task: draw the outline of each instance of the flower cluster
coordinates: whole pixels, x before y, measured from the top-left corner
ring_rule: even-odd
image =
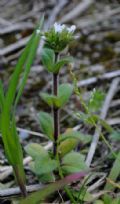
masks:
[[[73,25],[70,27],[66,27],[66,25],[65,24],[61,25],[57,23],[56,24],[55,22],[54,27],[56,33],[60,33],[64,31],[65,30],[69,33],[73,33],[75,31],[76,27],[77,26]]]
[[[70,26],[72,27],[67,27],[65,24],[61,25],[62,24],[55,23],[51,29],[47,32],[45,34],[45,46],[52,49],[56,52],[60,52],[61,51],[74,39],[74,35],[73,34],[76,28],[76,26],[74,25]]]

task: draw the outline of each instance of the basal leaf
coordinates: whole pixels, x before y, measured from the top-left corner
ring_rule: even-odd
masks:
[[[53,173],[54,172],[44,173],[42,175],[38,173],[40,172],[37,170],[36,172],[35,165],[35,161],[33,161],[29,163],[29,166],[31,170],[38,178],[42,183],[50,182],[54,182],[55,181],[55,177]]]
[[[54,170],[57,168],[57,161],[53,160],[48,156],[50,155],[38,155],[40,156],[36,157],[35,162],[35,171],[37,175],[40,175],[52,172]]]
[[[38,116],[39,118],[40,126],[43,133],[49,137],[47,138],[51,138],[49,139],[54,140],[53,136],[54,132],[53,123],[53,118],[47,113],[41,111]]]
[[[40,145],[41,144],[34,143],[30,143],[32,144],[28,144],[25,148],[25,150],[35,161],[36,157],[38,158],[41,154],[42,155],[47,156],[48,154],[46,150],[44,149],[45,148]]]
[[[85,170],[85,171],[89,169],[88,168],[85,163],[84,158],[85,157],[81,154],[73,151],[74,152],[71,152],[65,155],[62,160],[62,168],[65,173],[73,173]]]

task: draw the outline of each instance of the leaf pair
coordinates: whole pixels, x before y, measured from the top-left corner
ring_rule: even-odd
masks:
[[[67,63],[73,62],[73,58],[71,57],[66,57],[62,59],[57,62],[55,62],[55,54],[53,50],[48,48],[44,48],[42,52],[42,58],[41,56],[42,62],[43,64],[48,71],[54,73],[58,73],[62,67],[66,64],[69,64]]]
[[[69,153],[64,156],[62,160],[62,169],[65,174],[68,173],[66,174],[70,173],[73,173],[81,171],[87,171],[88,169],[87,165],[85,163],[85,159],[83,155],[79,153],[73,151]]]
[[[91,140],[91,135],[87,135],[82,133],[78,131],[75,131],[71,129],[68,129],[65,133],[60,135],[59,138],[59,140],[60,142],[65,140],[68,139],[74,139],[72,138],[76,139],[84,144],[86,144],[90,142]]]
[[[50,106],[53,106],[59,108],[63,107],[68,101],[72,93],[73,89],[72,85],[71,85],[67,83],[65,84],[63,84],[59,86],[58,91],[58,96],[50,95],[45,93],[41,93],[40,95],[43,100]]]
[[[91,136],[89,135],[85,135],[80,132],[71,130],[66,131],[64,134],[63,134],[59,136],[58,142],[60,143],[58,147],[58,151],[61,158],[62,157],[66,154],[73,150],[77,145],[80,141],[82,144],[86,144],[90,142],[91,140]]]
[[[54,130],[53,119],[51,115],[45,112],[43,112],[41,111],[38,116],[39,121],[40,123],[40,127],[43,133],[47,136],[48,136],[48,138],[52,140],[53,142],[54,140],[54,136],[53,138],[54,132]]]
[[[52,177],[52,172],[56,169],[58,165],[57,166],[57,161],[50,158],[50,157],[46,150],[40,145],[35,143],[30,143],[32,144],[27,145],[25,149],[26,151],[33,159],[34,160],[31,165],[31,168],[34,173],[41,178],[42,177],[43,179],[43,175],[45,178],[46,174],[48,178],[48,174],[50,179],[50,174]]]

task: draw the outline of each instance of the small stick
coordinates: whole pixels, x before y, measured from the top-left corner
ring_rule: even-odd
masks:
[[[94,0],[83,0],[81,3],[77,4],[77,6],[68,13],[67,14],[63,16],[64,17],[60,19],[60,22],[63,23],[67,22],[72,20],[84,12],[86,11],[84,10],[87,10],[90,6],[91,5],[94,3]]]
[[[108,80],[113,78],[118,77],[120,76],[120,70],[116,70],[111,72],[105,73],[104,74],[97,77],[87,78],[89,79],[82,80],[79,82],[78,82],[77,86],[80,87],[91,85],[97,83],[97,81],[103,81]]]
[[[91,26],[94,26],[99,23],[104,21],[104,22],[109,19],[115,15],[119,15],[120,13],[120,9],[118,8],[114,8],[116,9],[112,9],[108,11],[104,11],[103,13],[99,14],[98,13],[94,15],[95,14],[93,14],[89,16],[86,17],[88,18],[84,18],[81,20],[76,20],[76,24],[77,28],[78,28],[82,29],[87,28]]]
[[[0,36],[11,33],[16,31],[28,29],[33,29],[34,28],[34,24],[30,22],[23,22],[21,23],[17,23],[12,25],[12,24],[8,26],[8,24],[5,28],[1,28],[0,31]]]
[[[112,82],[107,95],[106,97],[101,111],[100,118],[104,120],[106,118],[110,105],[111,102],[115,94],[120,81],[120,78],[114,78]],[[98,124],[98,128],[95,130],[95,134],[94,134],[92,142],[87,156],[86,161],[87,166],[90,166],[92,162],[95,152],[95,151],[97,147],[98,142],[102,128],[101,125]]]
[[[12,52],[25,46],[30,38],[30,36],[28,37],[26,37],[12,44],[7,46],[4,48],[0,49],[0,56],[6,55]]]
[[[17,197],[19,195],[20,196],[21,195],[21,191],[20,191],[19,187],[15,187],[17,188],[10,188],[2,190],[0,190],[0,199],[3,199],[13,197]],[[42,188],[44,186],[41,184],[36,184],[34,185],[26,186],[27,193],[30,193],[38,190]]]

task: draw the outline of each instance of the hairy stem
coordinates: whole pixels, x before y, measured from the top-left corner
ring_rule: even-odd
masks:
[[[53,113],[54,127],[54,139],[53,152],[54,156],[56,156],[57,150],[57,141],[59,134],[59,109],[57,107],[53,106]],[[53,73],[53,95],[57,96],[58,94],[59,79],[59,73]],[[56,63],[58,59],[58,54],[56,54],[55,59]]]
[[[59,134],[59,109],[55,107],[53,107],[53,113],[54,127],[54,144],[53,149],[54,157],[56,155],[57,149],[57,141]],[[56,97],[58,94],[58,79],[59,81],[58,77],[59,78],[58,74],[53,74],[53,93]]]
[[[21,176],[19,171],[21,170],[16,166],[13,167],[13,168],[17,182],[20,188],[21,192],[23,196],[23,197],[27,197],[27,193],[25,183],[23,176]]]

